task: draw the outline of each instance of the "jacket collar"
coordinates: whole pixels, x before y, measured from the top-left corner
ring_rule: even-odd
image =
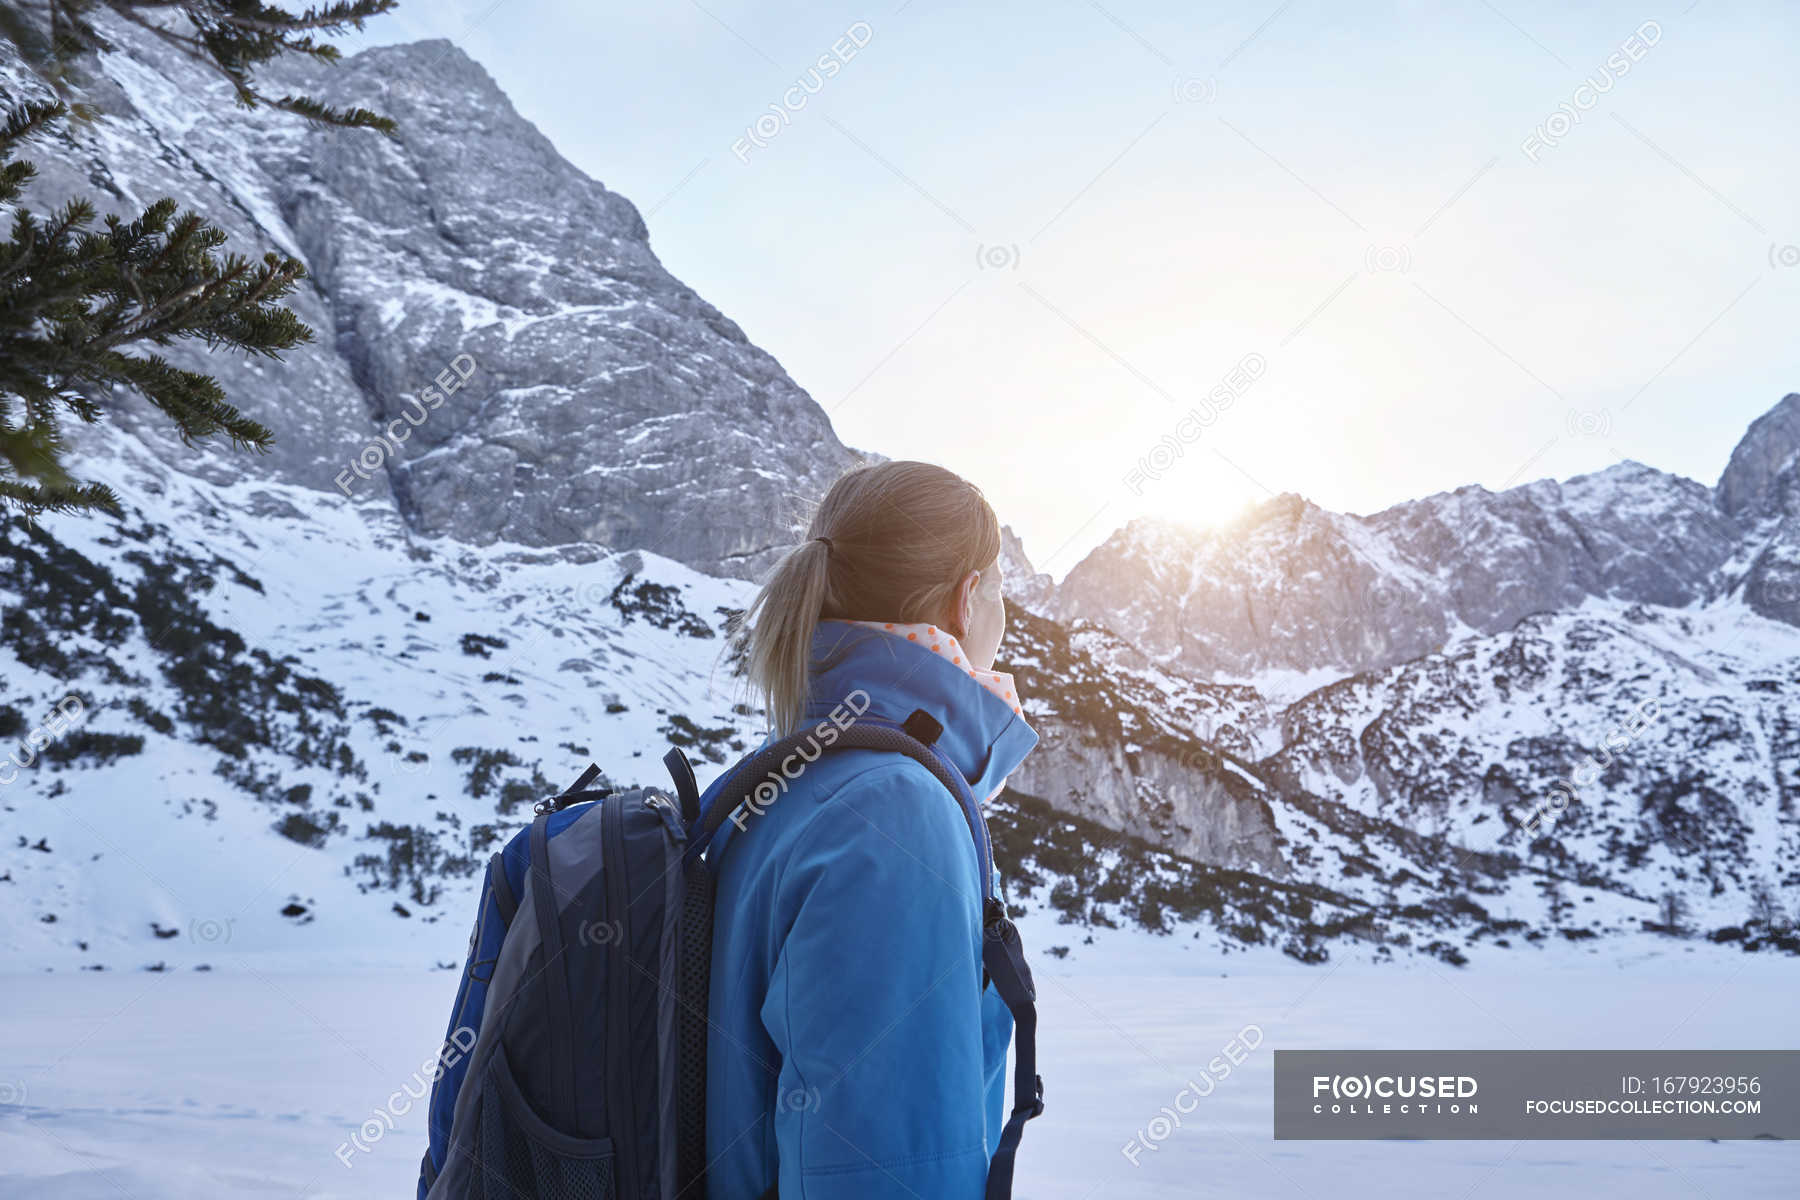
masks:
[[[968,676],[966,672],[925,647],[868,626],[830,619],[820,621],[813,639],[810,699],[804,714],[808,722],[823,719],[860,690],[868,695],[866,714],[898,723],[922,709],[943,726],[935,745],[968,781],[976,798],[990,797],[1036,745],[1039,736],[1012,707]],[[864,703],[859,697],[850,707]]]

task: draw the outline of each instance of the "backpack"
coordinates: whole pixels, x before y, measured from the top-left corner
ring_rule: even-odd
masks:
[[[820,743],[803,733],[777,740],[742,760],[725,776],[704,812],[692,767],[679,748],[664,755],[676,795],[654,787],[616,791],[594,785],[601,769],[591,764],[569,789],[536,805],[534,821],[489,861],[466,967],[430,1096],[431,1143],[420,1169],[419,1200],[704,1200],[707,1020],[715,862],[705,854],[716,832],[781,762],[803,747],[817,755]],[[829,749],[862,748],[902,753],[925,766],[959,802],[975,842],[983,885],[983,984],[994,986],[1015,1020],[1014,1104],[989,1167],[986,1200],[1010,1198],[1014,1161],[1025,1123],[1043,1111],[1043,1088],[1035,1063],[1035,990],[1016,930],[996,892],[986,821],[961,773],[932,746],[942,726],[919,710],[902,725],[865,716],[838,732]]]

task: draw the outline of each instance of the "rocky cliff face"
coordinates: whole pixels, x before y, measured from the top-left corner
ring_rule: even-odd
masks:
[[[1197,684],[1170,674],[1116,669],[1105,660],[1114,638],[1099,629],[1074,634],[1057,623],[1022,610],[1011,616],[1001,667],[1014,673],[1041,743],[1010,780],[1011,787],[1050,802],[1056,809],[1144,838],[1175,853],[1207,864],[1256,870],[1280,878],[1287,874],[1270,805],[1277,798],[1242,763],[1252,751],[1252,730],[1269,719],[1261,697],[1250,688]]]
[[[1029,558],[1021,541],[1009,526],[1003,526],[1000,562],[1006,604],[1041,612],[1050,605],[1055,584],[1049,575],[1036,571]]]
[[[107,26],[122,50],[90,62],[84,91],[104,115],[33,155],[43,174],[34,198],[45,203],[79,191],[119,209],[170,193],[214,216],[243,253],[278,247],[303,259],[313,277],[294,306],[320,337],[281,366],[204,357],[235,403],[277,431],[276,453],[260,460],[169,445],[153,422],[125,418],[170,463],[222,483],[254,473],[396,508],[414,532],[482,544],[595,542],[612,549],[648,548],[721,574],[754,577],[785,535],[796,497],[816,493],[852,460],[820,408],[732,322],[661,267],[636,207],[570,165],[463,52],[445,41],[372,49],[333,67],[290,68],[276,81],[341,104],[365,104],[399,120],[398,137],[310,127],[288,116],[237,111],[202,70],[147,43],[143,30]],[[9,56],[6,78],[25,91],[34,85]]]
[[[1796,498],[1792,482],[1795,455],[1800,453],[1800,394],[1790,394],[1771,410],[1754,421],[1736,447],[1716,487],[1718,506],[1733,517],[1756,519],[1785,512],[1792,515]]]
[[[1735,567],[1742,566],[1741,578],[1728,578],[1728,583],[1741,584],[1746,601],[1757,613],[1792,624],[1800,624],[1800,394],[1790,394],[1774,409],[1754,422],[1735,450],[1715,490],[1720,507],[1748,528]]]

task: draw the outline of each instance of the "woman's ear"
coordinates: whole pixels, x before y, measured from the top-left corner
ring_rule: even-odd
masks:
[[[970,571],[958,584],[951,598],[952,622],[950,626],[952,633],[961,641],[967,639],[969,626],[973,616],[973,592],[979,581],[981,574],[977,571]]]

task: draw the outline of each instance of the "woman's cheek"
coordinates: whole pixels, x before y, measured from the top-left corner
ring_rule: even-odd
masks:
[[[974,633],[969,648],[975,665],[983,670],[991,668],[1004,632],[1005,612],[1003,601],[996,597],[989,603],[984,604],[976,616]]]

